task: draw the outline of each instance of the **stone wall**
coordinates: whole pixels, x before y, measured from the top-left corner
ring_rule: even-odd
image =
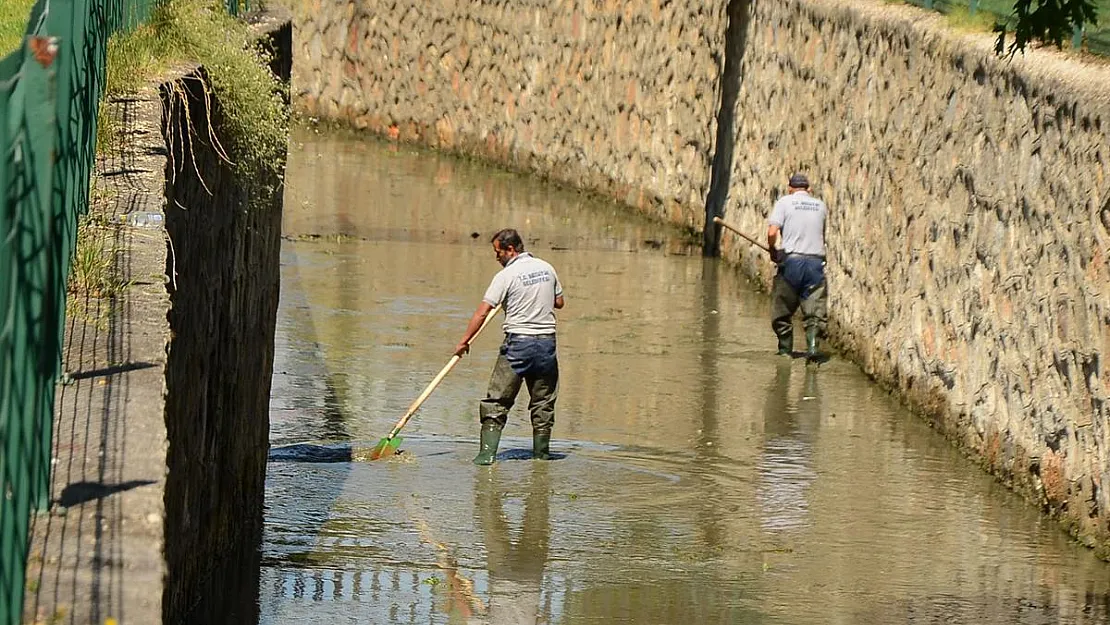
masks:
[[[834,338],[874,377],[901,392],[930,415],[938,427],[1007,482],[1067,522],[1080,536],[1106,546],[1110,533],[1110,412],[1106,403],[1110,372],[1100,361],[1110,350],[1110,90],[1110,71],[1041,52],[1008,61],[994,56],[989,37],[951,33],[940,18],[906,6],[797,2],[757,3],[744,59],[730,195],[731,219],[759,233],[772,190],[782,191],[790,169],[807,170],[831,208],[829,266]],[[764,263],[755,270],[767,281],[771,273]],[[734,241],[731,256],[743,255],[741,242]]]
[[[1038,50],[1007,61],[993,56],[990,36],[955,32],[937,15],[893,3],[829,1],[675,3],[664,0],[587,1],[312,0],[296,19],[294,91],[298,106],[310,114],[344,121],[391,137],[464,152],[594,190],[683,225],[701,228],[716,189],[728,189],[725,217],[756,237],[764,232],[764,217],[791,170],[805,169],[830,207],[831,337],[870,374],[907,397],[963,448],[1090,543],[1110,547],[1110,444],[1105,396],[1110,377],[1100,358],[1110,347],[1110,146],[1109,70]],[[721,252],[766,283],[773,269],[749,244],[725,233]]]
[[[469,154],[598,191],[672,220],[698,227],[708,183],[727,19],[725,3],[677,3],[664,0],[484,0],[477,2],[454,0],[309,0],[295,19],[297,64],[294,68],[294,102],[309,115],[346,120],[358,128]]]
[[[167,316],[172,334],[167,350],[165,415],[168,439],[165,536],[166,580],[163,599],[163,623],[254,623],[258,617],[257,598],[269,421],[268,415],[279,282],[282,195],[279,174],[247,179],[223,157],[211,138],[220,136],[223,125],[220,103],[206,93],[204,69],[163,87],[164,134],[168,147],[165,222],[170,244],[166,265],[171,306]],[[289,23],[270,32],[280,53],[289,54]]]

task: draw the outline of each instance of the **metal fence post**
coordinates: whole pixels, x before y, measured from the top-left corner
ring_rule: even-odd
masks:
[[[12,496],[0,498],[0,598],[0,625],[14,625],[20,621],[23,596],[28,512],[30,501],[26,460],[17,444],[24,424],[14,398],[16,364],[13,354],[14,333],[13,328],[16,285],[14,279],[0,283],[0,445],[4,446],[0,460],[0,487]],[[9,131],[11,86],[3,83],[14,80],[23,53],[17,50],[0,63],[0,234],[6,238],[14,227],[14,207],[8,197],[10,171],[9,154],[11,146]],[[9,276],[18,260],[12,245],[0,246],[0,275]]]

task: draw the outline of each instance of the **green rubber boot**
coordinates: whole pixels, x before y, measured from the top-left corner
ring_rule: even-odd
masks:
[[[550,447],[551,432],[548,428],[544,430],[534,430],[533,435],[533,459],[542,460],[550,460],[551,458],[549,447]]]
[[[493,422],[487,422],[482,424],[480,435],[480,449],[473,461],[474,464],[484,466],[493,464],[494,462],[502,431],[498,424]]]
[[[792,333],[786,333],[788,334],[778,336],[778,348],[777,355],[792,355],[793,351],[793,337]]]
[[[808,361],[816,361],[820,358],[820,354],[818,350],[818,332],[817,328],[806,328],[806,341],[807,347],[806,356]]]

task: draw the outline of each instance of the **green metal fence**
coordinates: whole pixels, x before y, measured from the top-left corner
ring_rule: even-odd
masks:
[[[103,90],[108,37],[147,20],[156,0],[38,0],[29,17],[23,46],[0,61],[0,317],[0,534],[0,625],[15,625],[21,621],[30,516],[34,509],[43,510],[49,506],[55,384],[59,371],[65,315],[66,289],[79,216],[87,210],[90,172],[94,160],[97,112]],[[244,0],[224,0],[228,11],[236,15],[250,7]]]
[[[52,393],[57,347],[56,321],[46,309],[57,306],[57,297],[48,286],[56,255],[50,247],[54,227],[52,205],[54,163],[51,154],[56,134],[55,111],[57,88],[56,62],[45,64],[38,59],[48,59],[53,42],[45,38],[29,39],[23,48],[0,62],[0,189],[3,193],[0,222],[0,310],[0,441],[0,471],[3,481],[3,498],[0,502],[0,591],[1,623],[19,623],[30,505],[41,502],[48,488]]]
[[[948,14],[958,11],[964,11],[973,16],[982,14],[1001,21],[1012,15],[1014,10],[1014,0],[903,0],[909,3]],[[1071,44],[1074,49],[1085,45],[1090,52],[1102,55],[1110,56],[1110,0],[1095,0],[1098,24],[1094,26],[1088,25],[1083,28],[1077,27],[1074,31]]]
[[[54,387],[59,368],[65,312],[66,289],[78,218],[87,208],[89,173],[94,154],[97,110],[103,87],[107,38],[115,31],[134,23],[149,12],[151,0],[39,0],[31,11],[23,46],[0,62],[0,236],[5,237],[0,249],[0,454],[0,476],[3,488],[0,516],[0,625],[20,623],[31,509],[44,509],[49,505]]]

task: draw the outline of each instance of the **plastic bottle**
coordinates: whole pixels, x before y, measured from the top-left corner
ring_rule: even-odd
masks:
[[[159,228],[164,226],[164,217],[160,212],[142,211],[135,211],[120,216],[121,222],[134,227],[153,228]]]

